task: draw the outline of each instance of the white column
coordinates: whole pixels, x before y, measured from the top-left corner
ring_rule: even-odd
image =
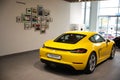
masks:
[[[90,23],[89,21],[90,25],[90,31],[96,31],[97,26],[98,14],[98,1],[91,1],[91,6],[90,10],[91,8],[90,13]]]

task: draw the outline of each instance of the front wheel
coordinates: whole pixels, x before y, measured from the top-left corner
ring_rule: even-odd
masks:
[[[113,59],[115,55],[116,48],[117,47],[113,46],[111,51],[110,58],[111,59]]]
[[[89,58],[88,61],[87,65],[85,69],[85,73],[89,73],[88,74],[93,72],[95,70],[96,64],[97,58],[96,60],[96,55],[93,53],[92,53]]]

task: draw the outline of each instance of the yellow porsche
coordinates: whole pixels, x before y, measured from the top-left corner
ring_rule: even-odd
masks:
[[[98,64],[109,58],[112,59],[114,58],[115,54],[115,50],[116,50],[114,41],[106,39],[105,39],[99,34],[95,32],[79,31],[68,31],[59,36],[55,39],[54,40],[50,40],[46,41],[40,49],[40,58],[41,62],[42,62],[50,66],[51,65],[60,66],[64,66],[72,68],[76,70],[83,70],[87,73],[92,73],[95,69],[97,64]]]

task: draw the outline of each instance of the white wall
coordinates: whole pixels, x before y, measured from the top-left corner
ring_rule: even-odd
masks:
[[[77,2],[75,3],[71,3],[70,6],[70,24],[74,24],[73,25],[76,24],[77,31],[78,30],[82,29],[80,28],[84,29],[84,25],[82,19],[83,21],[82,17],[83,19],[82,14],[82,3],[81,2]],[[70,26],[72,27],[72,25]]]
[[[81,17],[82,13],[82,8],[81,10],[82,6],[82,3],[81,2],[78,2],[74,3],[69,4],[71,5],[70,8],[70,23],[73,24],[82,24],[82,15]]]
[[[0,56],[5,55],[21,52],[37,49],[42,46],[43,42],[49,39],[51,39],[64,32],[68,30],[69,30],[70,18],[70,3],[66,2],[62,0],[1,0],[0,3],[0,37]],[[48,30],[47,30],[45,34],[40,34],[40,32],[35,32],[34,29],[28,30],[24,30],[24,24],[22,23],[16,23],[16,16],[18,16],[22,14],[20,13],[25,13],[25,9],[31,7],[36,7],[37,5],[41,5],[45,8],[49,10],[50,10],[51,16],[53,18],[53,22],[49,24],[51,25],[50,26]],[[27,3],[25,4],[27,5],[17,4],[16,1],[19,1]]]

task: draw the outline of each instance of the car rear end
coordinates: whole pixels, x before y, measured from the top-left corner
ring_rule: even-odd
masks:
[[[40,60],[44,63],[48,64],[61,65],[65,66],[70,67],[76,70],[82,70],[86,67],[87,61],[86,55],[88,54],[82,53],[84,54],[78,53],[73,53],[72,50],[66,50],[62,49],[64,50],[60,49],[62,50],[51,48],[45,47],[47,48],[43,47],[45,48],[40,48]]]
[[[40,58],[43,63],[49,64],[53,64],[58,65],[56,64],[66,65],[75,69],[76,70],[84,70],[86,66],[90,52],[90,50],[86,47],[89,47],[89,43],[90,45],[89,41],[87,41],[89,36],[87,35],[91,35],[95,33],[88,34],[90,33],[87,32],[67,32],[59,36],[54,40],[50,40],[44,43],[44,45],[41,49],[40,47]]]

